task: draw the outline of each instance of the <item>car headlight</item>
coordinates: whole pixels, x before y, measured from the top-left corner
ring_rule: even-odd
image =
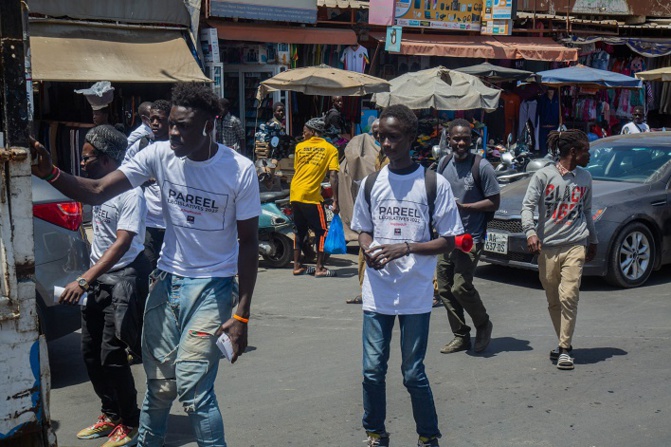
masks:
[[[607,209],[607,207],[603,207],[593,211],[592,218],[594,222],[595,222],[599,221]]]

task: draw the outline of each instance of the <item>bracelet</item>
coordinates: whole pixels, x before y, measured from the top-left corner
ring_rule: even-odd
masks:
[[[410,253],[410,246],[408,242],[407,241],[403,242],[406,244],[406,248],[407,250],[405,256],[408,256]]]
[[[57,171],[56,175],[52,178],[47,180],[50,184],[54,183],[60,176],[61,172],[61,170],[57,168],[56,167]]]
[[[250,321],[248,320],[250,319],[242,317],[236,314],[233,314],[233,318],[245,324],[246,324]]]
[[[57,174],[59,170],[55,165],[52,165],[52,169],[50,173],[46,176],[40,178],[46,181],[48,181],[55,177]]]

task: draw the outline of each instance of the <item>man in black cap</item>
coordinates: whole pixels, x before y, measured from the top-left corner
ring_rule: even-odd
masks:
[[[146,300],[151,265],[144,253],[146,207],[142,189],[138,186],[93,207],[93,239],[91,249],[91,267],[73,282],[67,285],[59,299],[62,304],[78,305],[84,294],[88,293],[82,312],[82,353],[89,377],[95,391],[101,401],[101,414],[95,422],[77,433],[78,439],[108,438],[103,447],[119,447],[137,444],[140,411],[137,404],[137,393],[126,350],[128,346],[135,355],[139,354],[142,314]],[[86,135],[81,158],[81,169],[90,179],[99,179],[114,171],[120,166],[127,144],[127,137],[109,125],[101,125],[91,129]],[[46,181],[54,182],[61,174],[57,172]]]
[[[323,266],[323,249],[327,228],[321,192],[321,184],[324,180],[328,171],[334,198],[332,209],[334,213],[339,213],[338,200],[338,178],[337,174],[339,170],[338,150],[322,137],[325,125],[323,119],[313,118],[304,125],[303,132],[303,141],[296,146],[294,158],[294,175],[291,182],[290,195],[296,229],[296,236],[294,244],[294,275],[313,274],[317,277],[326,277],[335,276],[334,272],[327,269]],[[316,268],[304,266],[300,261],[300,256],[302,244],[306,243],[307,233],[310,228],[314,231],[317,242],[317,253]]]

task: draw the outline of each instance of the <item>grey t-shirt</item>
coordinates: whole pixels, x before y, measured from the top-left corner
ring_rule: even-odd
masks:
[[[477,202],[500,193],[500,189],[493,166],[485,159],[481,160],[479,165],[480,181],[480,187],[476,185],[472,173],[473,154],[464,161],[458,161],[453,157],[441,173],[447,179],[451,186],[455,199],[461,203],[472,203]],[[466,233],[471,234],[475,243],[479,243],[484,241],[486,230],[485,213],[480,212],[460,210],[461,219]]]

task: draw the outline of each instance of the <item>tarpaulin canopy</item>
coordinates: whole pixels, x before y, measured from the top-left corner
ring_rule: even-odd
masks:
[[[454,69],[460,72],[484,78],[491,82],[515,81],[532,82],[539,82],[541,77],[530,71],[509,68],[496,65],[486,62],[480,64]]]
[[[167,83],[181,81],[212,82],[202,72],[189,49],[180,31],[149,29],[103,27],[67,24],[35,23],[30,25],[30,39],[33,79],[45,81],[82,82],[105,80],[115,82]]]
[[[494,111],[498,106],[501,91],[485,86],[477,77],[440,66],[433,68],[404,74],[390,81],[391,87],[389,93],[378,93],[372,96],[372,101],[383,107],[396,104],[403,104],[412,109],[434,108],[440,110],[459,110],[484,109],[488,111]]]
[[[541,81],[543,84],[556,86],[569,85],[575,85],[588,86],[598,88],[627,88],[631,89],[643,87],[641,81],[632,77],[618,73],[605,70],[601,70],[578,64],[575,66],[538,72],[537,74],[541,76]]]
[[[658,81],[671,82],[671,67],[663,67],[661,68],[639,72],[635,74],[636,78],[647,81]]]
[[[327,65],[323,64],[317,66],[305,67],[287,70],[264,81],[258,86],[257,96],[259,100],[271,91],[286,90],[299,92],[310,95],[333,96],[360,96],[372,93],[389,91],[390,83],[385,80],[361,73],[334,68]]]
[[[442,34],[417,34],[403,33],[402,37],[400,54],[451,57],[462,57],[492,59],[518,59],[548,61],[576,61],[578,57],[578,49],[568,48],[547,37],[489,36],[448,35]],[[381,42],[386,41],[386,34],[382,33],[371,32],[370,36]]]

